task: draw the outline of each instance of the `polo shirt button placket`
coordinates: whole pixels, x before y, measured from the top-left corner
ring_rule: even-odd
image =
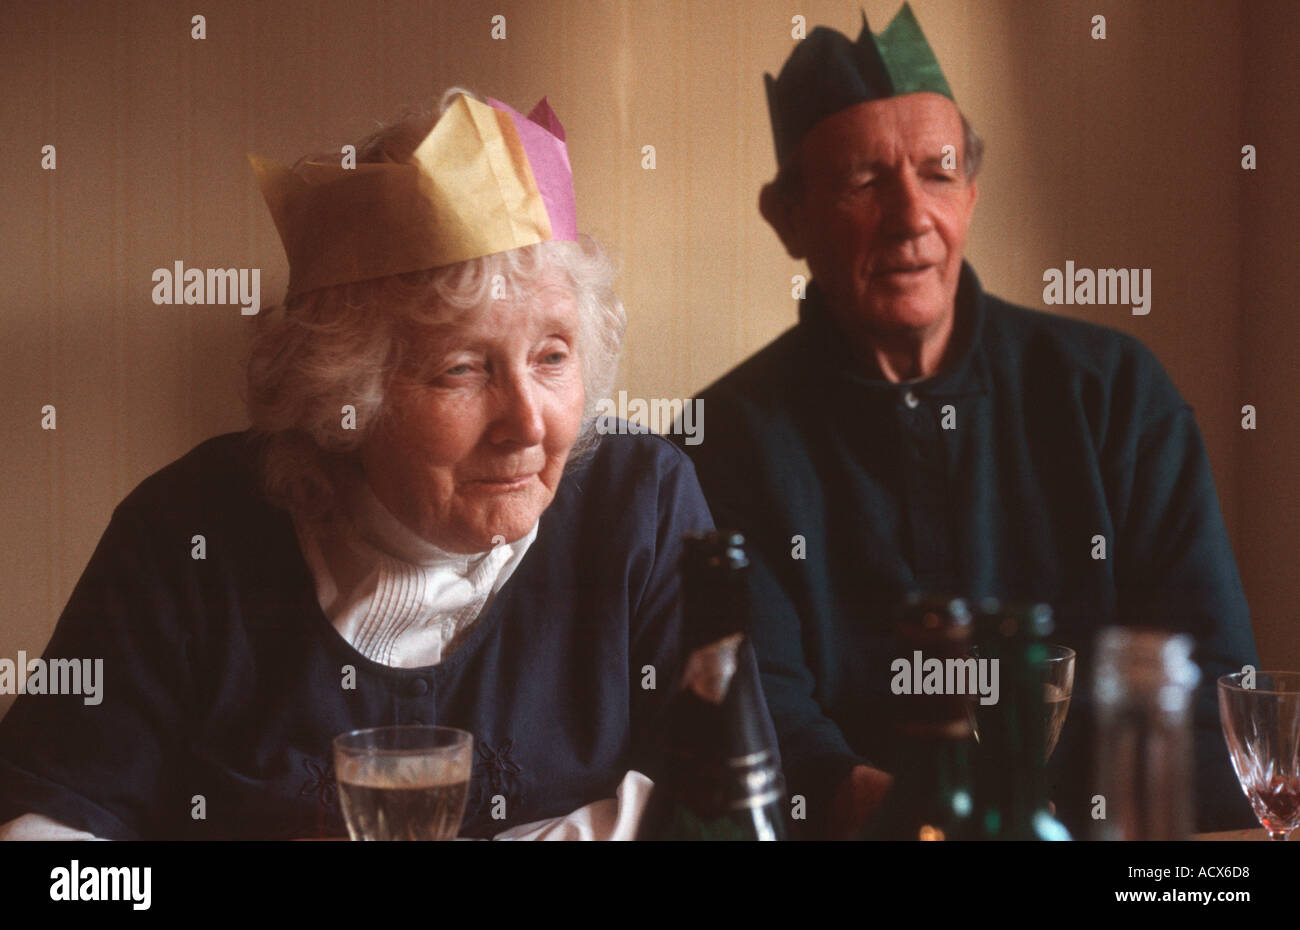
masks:
[[[911,437],[909,445],[909,457],[915,462],[922,462],[927,458],[927,452],[922,446],[931,438],[926,416],[926,411],[922,408],[920,396],[913,390],[909,388],[899,395],[900,403],[898,410],[899,419],[904,429]]]
[[[912,564],[917,583],[924,588],[937,590],[948,575],[949,554],[947,548],[945,501],[947,496],[942,466],[943,455],[937,422],[928,408],[922,405],[922,398],[913,388],[907,387],[899,395],[898,413],[905,441],[908,471],[904,484],[906,517],[912,534]]]

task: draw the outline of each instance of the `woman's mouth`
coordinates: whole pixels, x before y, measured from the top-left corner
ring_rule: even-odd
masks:
[[[504,493],[524,489],[533,479],[536,473],[528,473],[520,475],[495,477],[474,480],[467,483],[470,488],[489,493]]]

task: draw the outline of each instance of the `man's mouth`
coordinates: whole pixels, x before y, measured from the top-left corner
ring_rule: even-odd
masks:
[[[909,279],[918,277],[934,266],[930,263],[897,263],[883,267],[874,272],[873,277],[904,282]]]

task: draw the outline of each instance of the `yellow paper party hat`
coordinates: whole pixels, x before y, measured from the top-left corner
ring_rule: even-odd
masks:
[[[494,100],[484,103],[462,94],[456,98],[410,157],[404,163],[360,163],[353,167],[310,161],[290,169],[257,155],[249,156],[289,260],[290,278],[286,299],[317,288],[444,266],[553,239],[577,239],[573,189],[564,131],[544,98],[527,117]]]

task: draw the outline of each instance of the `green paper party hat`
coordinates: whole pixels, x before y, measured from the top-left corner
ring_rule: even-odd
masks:
[[[807,132],[823,119],[855,104],[911,93],[934,92],[955,101],[954,95],[909,4],[905,2],[882,33],[872,34],[864,12],[859,37],[853,42],[836,30],[819,26],[793,50],[777,78],[764,75],[778,158],[781,164]]]

